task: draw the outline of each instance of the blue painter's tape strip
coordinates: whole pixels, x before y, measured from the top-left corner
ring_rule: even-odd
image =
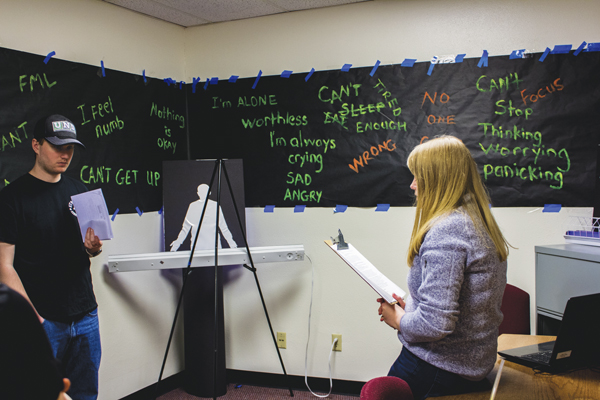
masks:
[[[572,45],[555,45],[554,49],[552,50],[551,54],[565,54],[569,53],[572,47]]]
[[[523,58],[525,50],[526,49],[521,49],[519,50],[514,50],[511,54],[509,58],[510,59],[514,59]]]
[[[390,204],[377,204],[376,210],[374,211],[383,212],[387,212],[389,210],[390,206]]]
[[[105,77],[105,70],[104,63],[101,59],[101,66],[102,76]]]
[[[352,65],[353,64],[344,64],[342,68],[341,67],[341,71],[346,72],[347,72],[351,69]]]
[[[336,205],[335,209],[334,210],[335,213],[343,213],[347,210],[348,206],[346,205]]]
[[[231,75],[228,81],[230,83],[236,83],[238,78],[239,78],[239,76],[233,75]]]
[[[370,76],[373,77],[380,64],[380,62],[378,59],[377,61],[372,69],[370,73]]]
[[[542,55],[539,60],[540,62],[544,62],[544,61],[548,55],[549,53],[550,55],[551,49],[547,47],[545,51]]]
[[[217,85],[218,83],[218,77],[212,77],[210,80],[210,84],[213,85]]]
[[[281,75],[282,78],[289,78],[293,72],[294,71],[288,70],[284,70]]]
[[[118,207],[113,214],[111,218],[112,221],[114,222],[114,221],[116,217],[116,216],[120,210],[119,209]]]
[[[561,205],[559,204],[545,204],[543,210],[543,212],[553,213],[557,213],[561,211]]]
[[[252,89],[255,89],[262,75],[262,70],[259,70],[259,72],[252,87]]]
[[[197,85],[200,81],[200,77],[196,78],[193,78],[192,89],[192,93],[195,93],[196,91],[196,87]]]
[[[181,91],[183,87],[184,84],[185,86],[186,82],[182,81],[180,81],[179,88]]]
[[[273,213],[275,208],[275,205],[268,205],[264,207],[264,212],[267,213]]]
[[[466,54],[458,54],[455,58],[455,63],[462,63]]]
[[[49,61],[51,57],[52,58],[56,53],[57,52],[53,51],[51,52],[45,57],[44,62],[46,65]]]
[[[207,90],[209,83],[210,82],[208,78],[207,77],[205,84],[203,88],[205,89],[203,90]]]
[[[147,81],[145,72],[145,68],[143,71],[143,78],[145,84]]]
[[[309,72],[305,78],[305,82],[307,82],[313,74],[314,74],[315,70],[313,67],[310,72]]]
[[[143,211],[140,210],[139,207],[136,207],[136,210],[139,216],[142,216],[143,212]]]
[[[163,212],[164,206],[162,206],[160,210],[159,209],[158,213],[160,216]]]
[[[432,61],[432,64],[431,62],[428,70],[427,75],[431,76],[433,70],[435,66],[435,65]]]
[[[477,66],[480,68],[483,66],[486,67],[488,66],[488,51],[486,50],[484,50],[481,58]]]
[[[578,56],[580,52],[584,50],[587,44],[584,40],[582,43],[577,49],[574,53],[574,56]]]
[[[587,51],[593,52],[600,51],[600,42],[596,42],[598,43],[589,43],[586,50]]]
[[[306,206],[304,205],[296,205],[294,209],[294,213],[303,213],[305,210]]]
[[[401,63],[401,67],[413,67],[415,63],[418,60],[414,59],[406,59]]]

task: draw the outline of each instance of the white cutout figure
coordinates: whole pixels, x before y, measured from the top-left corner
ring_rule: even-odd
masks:
[[[198,224],[201,216],[205,201],[207,201],[206,211],[198,235],[198,239],[196,245],[197,250],[213,249],[215,242],[216,217],[217,205],[215,201],[208,199],[209,186],[205,184],[200,184],[197,190],[199,200],[192,202],[189,206],[180,232],[176,240],[172,241],[170,251],[177,251],[190,232],[191,231],[190,251],[193,245]],[[221,233],[231,248],[238,248],[226,223],[221,207],[219,207],[219,228]],[[222,248],[220,235],[218,241],[218,248]]]

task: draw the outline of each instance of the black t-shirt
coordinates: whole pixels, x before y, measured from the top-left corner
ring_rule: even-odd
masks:
[[[0,284],[0,357],[0,399],[21,400],[56,400],[63,387],[63,376],[58,361],[54,358],[51,347],[45,332],[30,304],[21,295],[4,285]]]
[[[97,307],[92,285],[89,257],[86,253],[75,212],[70,197],[88,190],[83,184],[65,175],[56,183],[49,183],[26,174],[4,188],[0,193],[0,241],[15,245],[14,267],[20,278],[30,299],[42,317],[53,321],[70,322],[80,318]]]

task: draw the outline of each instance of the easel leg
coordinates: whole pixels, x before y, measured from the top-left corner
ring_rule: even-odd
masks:
[[[256,271],[249,248],[246,235],[237,206],[225,165],[223,163],[223,170],[230,194],[231,194],[237,218],[244,241],[244,244],[247,250],[251,266],[243,265],[248,269],[253,272],[258,291],[260,296],[263,308],[269,327],[275,348],[277,352],[282,369],[288,383],[288,387],[291,397],[295,397],[291,386],[290,381],[285,368],[273,329],[262,292]]]

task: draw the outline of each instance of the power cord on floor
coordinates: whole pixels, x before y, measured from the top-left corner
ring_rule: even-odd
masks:
[[[310,257],[306,256],[311,264],[312,277],[311,278],[311,292],[309,312],[308,325],[308,335],[306,347],[305,360],[305,382],[306,386],[311,393],[315,396],[321,398],[326,398],[331,394],[333,385],[332,382],[331,359],[333,352],[333,350],[338,340],[339,339],[335,338],[332,344],[329,356],[329,375],[330,387],[329,392],[325,395],[320,395],[313,392],[308,383],[308,350],[310,338],[311,317],[312,313],[312,306],[314,283],[314,266]]]

